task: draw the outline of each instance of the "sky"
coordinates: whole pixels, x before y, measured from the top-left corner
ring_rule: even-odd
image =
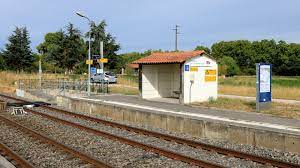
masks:
[[[175,33],[174,31],[175,25],[179,25],[178,46],[179,50],[192,50],[198,45],[202,45],[210,47],[213,43],[220,41],[236,40],[245,39],[250,40],[273,39],[296,43],[300,43],[300,0],[25,0],[0,0],[0,49],[3,49],[8,37],[17,26],[26,26],[29,30],[33,51],[36,51],[35,47],[42,42],[46,33],[53,32],[65,27],[70,21],[84,33],[89,29],[87,21],[75,14],[76,10],[82,12],[98,24],[103,19],[108,23],[107,31],[113,35],[121,46],[119,53],[123,53],[136,51],[140,52],[151,49],[174,50]]]

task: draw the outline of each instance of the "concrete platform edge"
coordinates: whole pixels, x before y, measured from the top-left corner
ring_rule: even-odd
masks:
[[[13,164],[8,161],[7,159],[0,155],[0,168],[16,168]]]
[[[126,121],[135,124],[141,124],[147,127],[161,128],[166,130],[189,134],[193,136],[213,139],[226,140],[235,143],[247,144],[257,146],[281,150],[287,152],[292,152],[300,154],[300,135],[296,133],[290,133],[287,131],[282,131],[280,132],[273,129],[260,128],[241,124],[235,124],[204,119],[172,114],[150,111],[152,110],[141,110],[134,108],[111,104],[100,101],[82,100],[82,99],[59,96],[58,95],[57,100],[58,105],[66,107],[72,110],[94,114],[98,114],[119,121]]]

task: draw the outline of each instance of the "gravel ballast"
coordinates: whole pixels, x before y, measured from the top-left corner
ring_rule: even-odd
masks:
[[[102,161],[110,164],[116,167],[191,167],[191,165],[178,161],[173,160],[147,151],[114,141],[92,134],[86,132],[75,128],[57,123],[36,115],[29,114],[21,116],[12,116],[6,112],[5,116],[23,125],[41,133],[73,148],[84,152]]]
[[[207,144],[221,147],[234,150],[241,151],[247,153],[269,158],[280,160],[300,165],[300,155],[299,155],[295,153],[288,152],[284,152],[279,150],[260,147],[249,145],[234,143],[226,141],[208,139],[206,138],[193,137],[193,136],[187,134],[181,133],[172,132],[161,129],[156,128],[152,128],[148,126],[141,125],[128,123],[129,122],[111,120],[110,118],[104,117],[100,115],[94,114],[89,114],[80,112],[70,111],[72,112],[82,114],[89,116],[95,117],[109,121],[117,122],[118,123],[145,129],[162,133],[183,138],[196,141]],[[58,108],[69,111],[68,109],[61,107],[54,106]],[[70,118],[70,117],[65,116],[65,117]]]
[[[70,117],[70,116],[55,112],[50,112],[46,109],[38,108],[38,111],[44,113],[66,120],[73,122],[92,128],[103,131],[120,136],[125,137],[129,139],[148,144],[178,153],[184,154],[184,155],[203,160],[228,167],[265,167],[265,165],[261,165],[254,162],[244,160],[219,154],[215,152],[210,152],[205,150],[199,149],[194,148],[189,146],[180,144],[173,142],[167,141],[153,137],[151,137],[120,129],[108,126],[91,121],[84,120],[79,118]]]
[[[70,154],[64,152],[52,146],[29,136],[29,135],[22,132],[13,127],[10,126],[1,121],[0,122],[0,141],[8,146],[8,147],[16,152],[25,159],[37,167],[78,167],[82,166],[79,159],[75,158],[70,158]]]

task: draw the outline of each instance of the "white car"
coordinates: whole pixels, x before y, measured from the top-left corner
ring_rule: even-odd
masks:
[[[102,73],[97,73],[91,76],[91,82],[102,82],[102,81],[110,83],[117,83],[117,77],[111,72],[105,72],[104,74]]]

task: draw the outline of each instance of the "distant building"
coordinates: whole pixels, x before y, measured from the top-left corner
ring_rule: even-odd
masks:
[[[133,70],[134,75],[138,75],[139,68],[139,64],[135,64],[131,63],[132,64],[128,64],[127,67]]]
[[[180,103],[188,103],[206,101],[217,98],[217,81],[218,67],[216,61],[208,55],[202,50],[198,51],[174,52],[165,52],[153,53],[146,57],[134,61],[133,64],[139,64],[139,88],[141,97],[145,99],[160,98],[178,98]]]

